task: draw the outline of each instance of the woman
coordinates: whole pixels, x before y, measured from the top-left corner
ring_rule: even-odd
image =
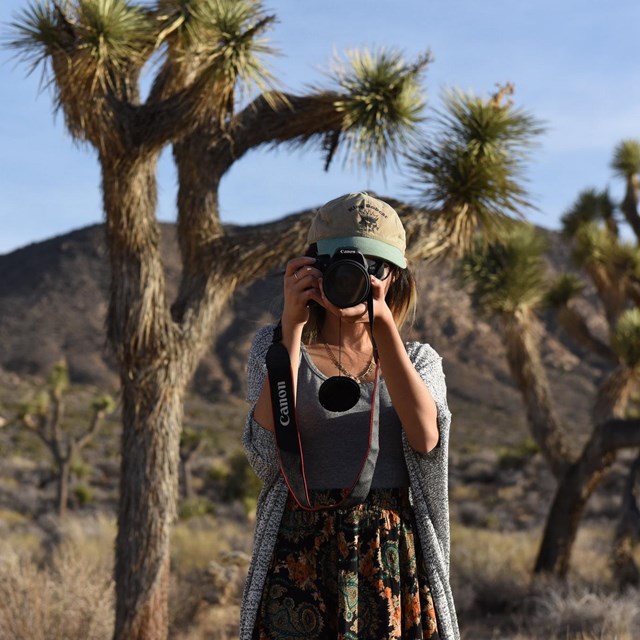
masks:
[[[308,234],[309,252],[288,262],[284,277],[284,306],[281,321],[281,341],[288,351],[311,509],[292,491],[276,440],[270,384],[266,377],[265,356],[274,339],[274,327],[265,327],[256,334],[248,361],[248,398],[253,405],[246,422],[243,441],[250,463],[264,484],[257,506],[254,551],[243,596],[240,640],[339,638],[457,639],[459,635],[449,580],[449,534],[447,480],[447,457],[450,417],[440,356],[427,344],[403,343],[398,329],[415,303],[415,284],[405,261],[405,232],[397,213],[387,204],[364,193],[352,193],[329,202],[317,212]],[[331,256],[344,246],[363,254],[370,284],[369,300],[344,308],[330,301],[323,281],[327,262],[315,256]],[[366,497],[360,504],[334,507],[336,502],[344,499],[363,465],[375,402],[379,404],[379,451]],[[355,407],[334,411],[330,401],[321,403],[323,383],[338,379],[341,390],[346,378],[355,381]]]

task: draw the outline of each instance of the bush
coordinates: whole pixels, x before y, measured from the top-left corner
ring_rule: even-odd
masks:
[[[262,485],[250,466],[243,451],[238,451],[231,456],[229,463],[229,473],[225,480],[224,499],[230,502],[234,500],[240,500],[244,503],[248,501],[249,504],[254,503],[261,489]]]
[[[91,487],[87,485],[83,484],[77,484],[73,489],[73,495],[79,506],[85,506],[93,502],[94,498],[94,493]]]
[[[517,469],[521,468],[535,455],[539,452],[538,445],[530,438],[526,438],[520,445],[509,447],[502,447],[498,449],[498,464],[501,469]]]
[[[57,557],[51,568],[40,568],[33,562],[17,556],[0,558],[0,640],[56,640],[60,639],[111,640],[113,633],[113,584],[109,572],[101,573],[81,559],[68,554]]]
[[[179,507],[179,518],[183,520],[187,520],[191,518],[214,514],[215,510],[214,506],[208,498],[200,497],[193,497],[195,498],[186,499],[182,501]]]

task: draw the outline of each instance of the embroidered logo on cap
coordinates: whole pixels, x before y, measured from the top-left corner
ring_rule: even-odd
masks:
[[[364,214],[359,212],[359,226],[369,233],[376,232],[379,228],[378,220],[375,216],[369,215]]]

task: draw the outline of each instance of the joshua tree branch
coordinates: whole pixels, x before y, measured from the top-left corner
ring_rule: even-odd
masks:
[[[640,447],[640,419],[611,419],[605,423],[602,436],[603,446],[603,452],[607,453],[615,451],[619,449]]]
[[[50,393],[52,408],[50,419],[51,445],[51,449],[57,461],[61,461],[64,457],[62,451],[62,437],[60,429],[64,412],[64,404],[61,398],[54,393]]]
[[[98,410],[95,409],[88,429],[78,438],[74,442],[74,450],[77,451],[83,449],[98,432],[101,426],[101,422],[105,415],[104,411]]]
[[[304,96],[283,95],[274,106],[273,100],[278,100],[276,96],[261,95],[244,109],[232,120],[230,130],[231,137],[229,152],[233,162],[249,150],[263,144],[280,144],[288,142],[303,144],[314,138],[330,132],[338,132],[342,130],[344,117],[335,104],[344,96],[336,92],[327,91]]]
[[[567,333],[570,338],[599,356],[600,356],[612,363],[617,363],[617,359],[610,346],[593,335],[587,324],[581,314],[572,305],[563,305],[558,310],[558,320]]]
[[[48,420],[47,416],[37,416],[36,420],[32,415],[28,414],[17,420],[27,428],[43,442],[48,449],[53,450],[52,440],[47,437],[46,430]]]

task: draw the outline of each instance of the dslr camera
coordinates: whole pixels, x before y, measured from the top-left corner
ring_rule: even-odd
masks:
[[[382,280],[385,276],[385,270],[389,267],[384,261],[367,259],[360,251],[353,247],[341,247],[336,250],[332,257],[327,254],[319,255],[314,266],[323,273],[323,287],[326,298],[338,308],[347,308],[355,306],[367,300],[371,291],[370,278],[371,274]]]

